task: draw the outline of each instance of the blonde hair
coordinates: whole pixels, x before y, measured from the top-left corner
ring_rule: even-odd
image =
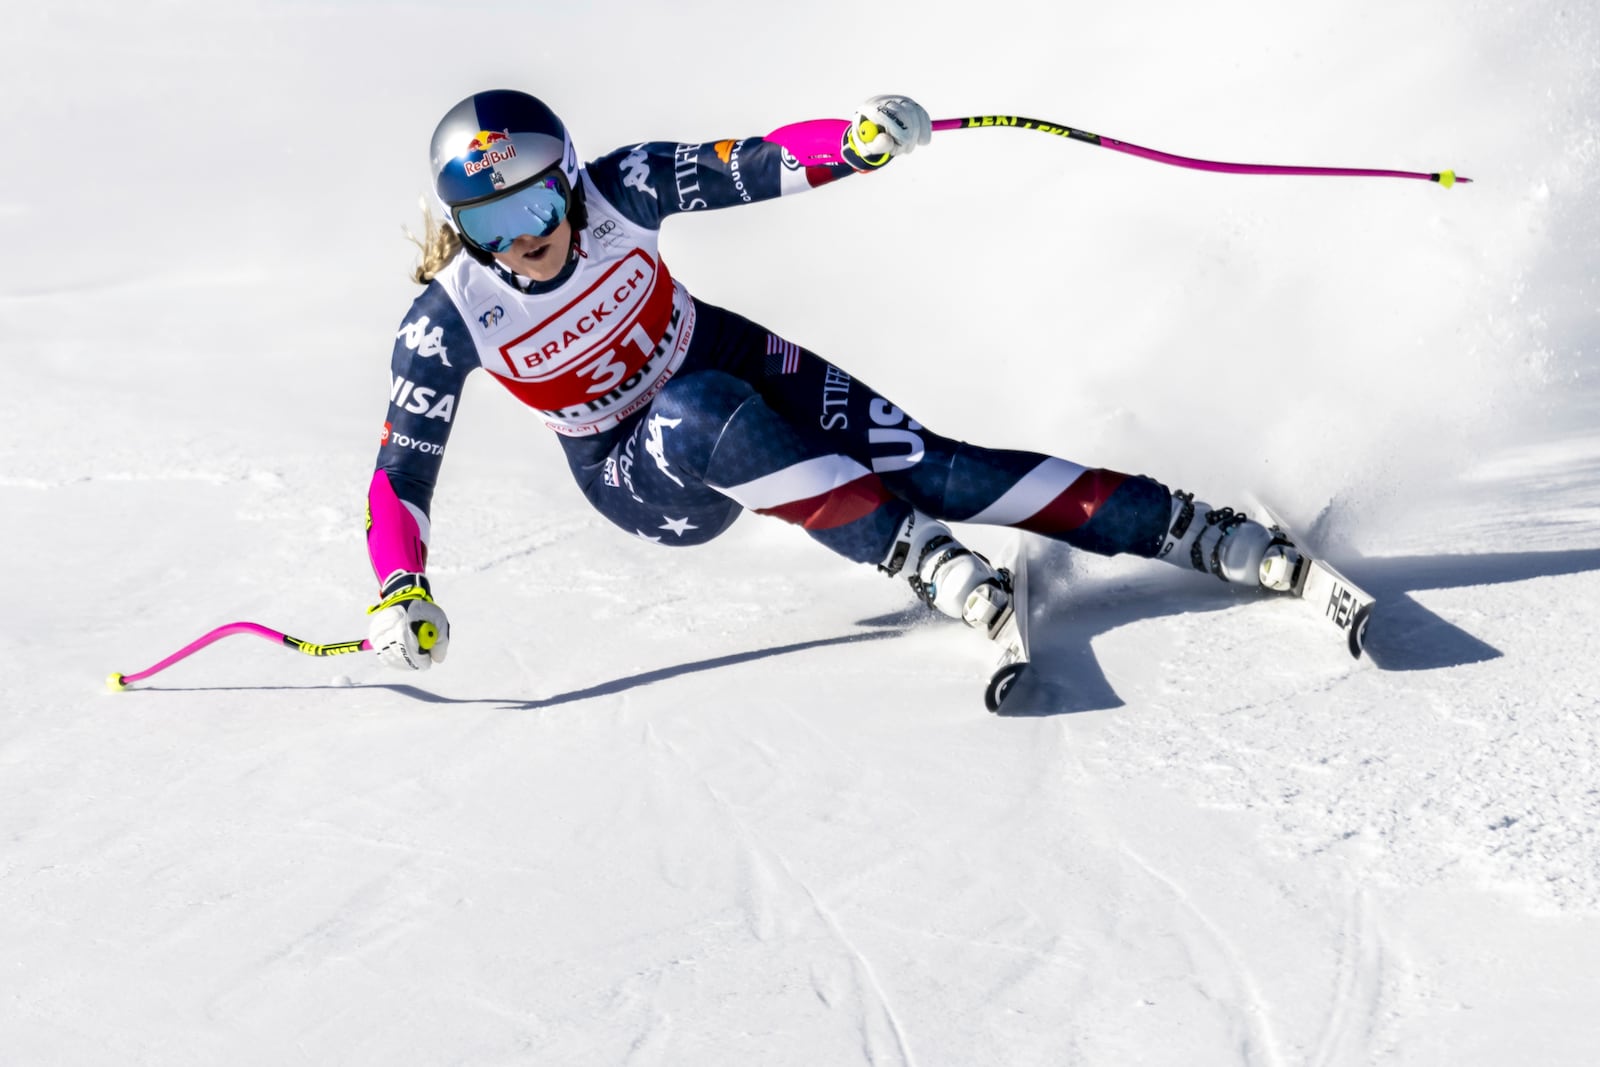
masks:
[[[443,220],[436,219],[425,197],[419,201],[424,217],[424,232],[420,238],[408,228],[404,230],[406,237],[421,250],[421,257],[410,278],[420,285],[427,285],[462,251],[463,245],[457,232]]]

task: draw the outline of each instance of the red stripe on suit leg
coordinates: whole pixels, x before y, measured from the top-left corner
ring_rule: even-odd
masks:
[[[1048,534],[1076,530],[1089,522],[1100,508],[1125,479],[1126,475],[1113,471],[1096,469],[1087,471],[1046,506],[1029,518],[1014,525],[1027,531]]]
[[[870,514],[883,504],[894,498],[875,474],[868,474],[820,495],[760,510],[759,514],[770,515],[811,530],[831,529],[846,525]]]

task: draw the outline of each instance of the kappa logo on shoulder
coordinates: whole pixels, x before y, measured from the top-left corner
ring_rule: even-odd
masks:
[[[649,195],[653,199],[658,199],[658,194],[649,182],[650,175],[647,155],[642,144],[635,147],[622,161],[623,181],[625,186]]]
[[[437,326],[429,327],[430,321],[428,316],[423,316],[417,320],[405,324],[395,335],[397,340],[403,340],[407,347],[423,358],[437,357],[448,367],[452,367],[443,340],[443,327]]]

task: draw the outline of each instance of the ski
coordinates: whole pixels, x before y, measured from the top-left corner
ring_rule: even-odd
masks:
[[[1376,598],[1363,590],[1325,560],[1315,554],[1317,550],[1291,529],[1287,523],[1267,506],[1261,505],[1259,509],[1266,517],[1271,528],[1291,540],[1302,553],[1302,559],[1289,594],[1298,598],[1339,633],[1352,657],[1360,658],[1363,653],[1368,622],[1376,604]]]
[[[1026,552],[1022,537],[1014,538],[1010,559],[1000,569],[1010,580],[1010,605],[989,635],[1000,651],[985,691],[985,705],[991,713],[1004,714],[1005,701],[1029,667],[1027,583]]]

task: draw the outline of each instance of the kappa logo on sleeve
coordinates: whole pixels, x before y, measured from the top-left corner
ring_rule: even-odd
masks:
[[[429,316],[423,316],[416,321],[406,323],[396,334],[397,341],[403,339],[407,347],[423,358],[438,357],[446,367],[452,367],[447,355],[447,350],[443,342],[443,327],[437,326],[429,327]]]
[[[622,162],[623,178],[624,185],[649,195],[653,199],[658,199],[658,194],[649,182],[648,157],[641,144],[633,149]]]

